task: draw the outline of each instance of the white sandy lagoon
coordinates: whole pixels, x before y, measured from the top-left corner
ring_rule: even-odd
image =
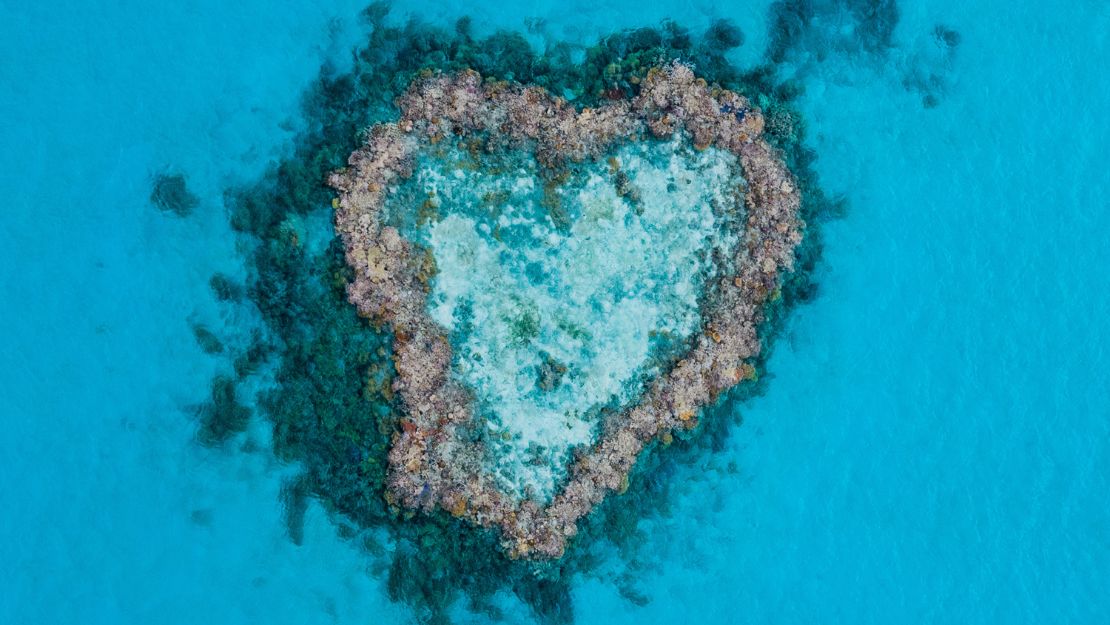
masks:
[[[737,188],[743,181],[734,155],[714,148],[696,152],[683,137],[671,141],[626,144],[606,160],[547,190],[547,202],[535,159],[526,156],[494,168],[477,166],[467,153],[451,149],[420,159],[415,177],[418,193],[423,193],[425,219],[407,234],[430,249],[438,266],[428,303],[431,316],[450,332],[455,353],[454,372],[474,392],[488,431],[491,468],[514,493],[547,501],[564,475],[571,448],[593,442],[603,408],[622,406],[635,398],[676,347],[700,327],[699,301],[707,278],[715,274],[714,255],[725,258],[738,241],[724,220],[741,219]]]

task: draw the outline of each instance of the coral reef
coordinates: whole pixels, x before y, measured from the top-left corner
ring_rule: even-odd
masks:
[[[234,396],[258,389],[255,413],[272,427],[275,456],[298,467],[303,482],[282,497],[288,511],[297,512],[305,495],[325,510],[343,538],[365,553],[369,574],[387,577],[389,597],[412,608],[416,622],[447,623],[459,607],[502,619],[501,598],[512,596],[530,607],[540,623],[571,623],[575,615],[569,580],[588,575],[616,585],[634,603],[652,599],[632,587],[643,572],[661,564],[644,536],[644,520],[667,517],[674,496],[691,488],[743,421],[743,402],[761,394],[773,376],[764,366],[793,310],[819,294],[815,273],[822,254],[822,222],[843,212],[845,203],[824,195],[812,165],[818,156],[806,144],[806,128],[794,104],[802,91],[771,62],[742,70],[724,59],[721,36],[697,34],[670,20],[655,27],[607,33],[586,48],[584,60],[575,55],[581,43],[549,39],[546,49],[535,51],[514,32],[476,36],[465,17],[452,28],[391,18],[389,4],[378,1],[363,12],[368,35],[354,53],[354,65],[341,71],[326,63],[303,97],[303,127],[292,149],[259,178],[224,194],[231,224],[240,234],[247,274],[242,284],[214,275],[212,290],[225,306],[247,307],[263,324],[247,327],[248,341],[225,338],[225,358],[233,362],[234,378],[216,377],[210,403],[198,412],[200,442],[238,450],[258,449],[251,432],[242,433],[249,411]],[[610,100],[637,96],[650,68],[674,58],[693,65],[710,84],[733,91],[785,123],[765,126],[762,137],[795,175],[807,234],[795,251],[795,271],[781,274],[780,297],[767,299],[757,331],[763,348],[742,371],[755,378],[741,383],[699,418],[697,428],[662,432],[641,451],[623,496],[606,498],[576,524],[579,533],[560,560],[509,559],[499,547],[499,530],[478,527],[441,509],[424,514],[386,503],[388,455],[394,433],[403,431],[404,405],[393,387],[392,333],[361,318],[347,300],[346,286],[355,278],[338,238],[322,254],[297,243],[289,225],[310,215],[330,213],[334,193],[324,182],[362,142],[361,130],[399,115],[393,103],[425,67],[451,73],[473,67],[487,79],[523,81],[567,98],[577,108],[602,106]],[[289,514],[290,539],[299,539],[298,514]],[[499,45],[512,54],[489,55]]]
[[[392,389],[399,394],[404,414],[389,451],[388,502],[428,512],[438,507],[479,526],[500,529],[502,546],[512,557],[559,558],[581,519],[610,492],[623,490],[639,453],[653,440],[696,426],[698,412],[725,391],[754,374],[751,362],[761,351],[758,329],[764,317],[764,304],[778,292],[783,274],[794,269],[794,250],[802,240],[801,193],[785,163],[763,137],[765,117],[744,96],[706,84],[687,65],[676,63],[647,70],[634,99],[616,99],[600,107],[577,109],[542,88],[485,80],[474,70],[448,75],[429,73],[416,81],[398,101],[400,120],[376,125],[367,132],[366,142],[328,182],[339,192],[335,218],[354,277],[347,294],[363,316],[392,327],[395,376]],[[637,403],[607,417],[597,443],[578,454],[561,489],[546,506],[507,494],[481,467],[482,445],[462,435],[473,418],[471,392],[451,375],[452,349],[446,331],[427,314],[427,281],[420,278],[420,252],[394,227],[382,224],[381,211],[391,191],[414,173],[414,154],[421,145],[455,137],[485,135],[485,150],[529,149],[542,166],[556,171],[566,163],[599,158],[618,141],[670,138],[681,132],[699,149],[714,147],[737,155],[747,184],[743,194],[747,216],[732,275],[720,277],[705,311],[703,331],[671,369],[655,379]]]

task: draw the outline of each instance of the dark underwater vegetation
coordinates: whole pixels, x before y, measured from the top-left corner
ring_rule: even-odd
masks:
[[[893,46],[893,33],[899,22],[899,10],[895,0],[779,0],[771,5],[771,38],[766,55],[773,62],[782,62],[792,55],[804,52],[821,57],[837,53],[857,54],[862,53],[881,55]]]
[[[879,68],[893,64],[901,75],[901,81],[906,90],[920,93],[923,108],[934,108],[939,105],[947,85],[961,37],[957,31],[943,24],[937,24],[933,30],[933,46],[927,50],[901,51],[893,36],[900,22],[900,10],[895,0],[778,0],[771,5],[768,18],[770,38],[765,53],[767,61],[774,64],[791,62],[796,77],[804,76],[813,66],[835,56],[847,57]],[[894,59],[896,52],[910,54],[905,58]]]
[[[468,608],[500,618],[493,596],[507,590],[531,607],[540,622],[573,623],[574,609],[569,590],[572,577],[593,575],[605,552],[618,551],[624,572],[613,580],[626,600],[641,606],[652,600],[636,588],[636,572],[658,565],[641,549],[641,519],[667,515],[671,493],[686,486],[697,462],[723,448],[742,418],[736,405],[762,392],[772,377],[762,367],[792,308],[818,296],[814,273],[821,256],[821,222],[844,213],[844,203],[823,193],[811,167],[817,156],[805,143],[806,124],[792,104],[801,94],[800,82],[778,76],[775,63],[808,38],[803,17],[808,3],[777,4],[772,20],[779,24],[763,64],[744,72],[727,61],[726,52],[744,44],[743,30],[728,20],[717,20],[705,32],[693,33],[674,22],[604,35],[576,61],[575,45],[556,42],[537,52],[520,33],[503,31],[477,38],[467,17],[448,30],[413,20],[394,26],[386,3],[371,4],[361,15],[368,32],[366,42],[354,51],[350,72],[325,66],[303,97],[305,129],[292,152],[252,185],[226,190],[225,201],[231,226],[239,232],[250,275],[244,285],[218,273],[209,282],[218,301],[256,309],[264,327],[222,340],[200,325],[193,325],[197,341],[206,352],[232,358],[234,373],[213,379],[210,401],[197,411],[197,440],[204,445],[230,445],[247,426],[253,409],[272,426],[274,455],[302,469],[281,491],[289,539],[300,545],[305,511],[313,498],[329,512],[341,536],[363,548],[371,575],[387,577],[390,598],[411,606],[420,622],[447,623],[450,606],[461,599]],[[333,236],[320,253],[310,251],[304,217],[329,208],[334,194],[324,185],[326,175],[344,165],[348,154],[358,146],[362,129],[394,115],[393,102],[420,70],[476,69],[486,77],[541,85],[581,106],[631,96],[648,68],[675,59],[694,64],[700,77],[745,95],[765,111],[767,140],[780,150],[803,191],[802,216],[808,225],[795,267],[768,308],[757,378],[724,396],[692,433],[672,436],[641,454],[625,494],[608,498],[586,519],[563,559],[552,562],[511,561],[497,546],[497,537],[443,513],[417,514],[390,506],[383,495],[387,452],[400,415],[391,388],[390,334],[359,317],[344,292],[353,275],[344,260],[342,243]],[[193,202],[182,175],[157,176],[151,201],[165,210],[186,215]],[[892,2],[864,23],[875,29],[874,48],[889,44],[885,25],[898,14]],[[255,403],[243,395],[260,375],[264,383]]]
[[[182,217],[190,215],[199,204],[199,200],[187,187],[185,176],[180,173],[172,173],[165,172],[154,175],[153,187],[150,197],[151,202],[163,211],[171,212]]]

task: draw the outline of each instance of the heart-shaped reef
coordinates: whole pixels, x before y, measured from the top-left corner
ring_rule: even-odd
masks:
[[[484,80],[474,71],[420,76],[399,100],[400,120],[370,127],[365,143],[329,181],[339,193],[335,220],[356,278],[347,293],[362,315],[392,327],[396,381],[405,414],[390,450],[387,498],[392,505],[429,511],[439,507],[480,526],[500,528],[503,546],[512,557],[559,558],[581,519],[611,491],[622,491],[639,453],[653,440],[696,425],[698,412],[731,387],[753,377],[764,305],[776,291],[802,237],[799,191],[779,155],[762,139],[763,117],[743,96],[708,85],[683,64],[651,69],[635,98],[581,110],[540,88]]]

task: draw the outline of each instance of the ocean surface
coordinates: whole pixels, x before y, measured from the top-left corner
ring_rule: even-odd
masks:
[[[767,364],[767,393],[736,406],[744,420],[722,449],[687,471],[667,514],[643,521],[656,565],[637,572],[636,587],[651,600],[635,606],[601,573],[576,580],[573,595],[578,623],[1110,623],[1110,187],[1110,80],[1110,3],[1088,0],[1067,3],[934,0],[902,4],[890,49],[858,51],[838,20],[847,9],[823,11],[815,36],[781,68],[805,85],[802,106],[823,187],[847,200],[845,215],[826,224],[819,297],[794,311]],[[409,606],[389,601],[383,581],[316,504],[309,507],[301,546],[287,537],[278,493],[288,468],[262,450],[240,454],[196,444],[194,411],[227,361],[203,353],[189,323],[235,329],[251,322],[218,305],[207,283],[212,272],[244,273],[221,198],[225,187],[257,177],[268,162],[288,152],[300,122],[299,97],[324,62],[342,63],[359,39],[361,2],[19,2],[0,0],[0,564],[0,624],[410,623]],[[553,39],[591,43],[600,33],[672,19],[696,31],[725,16],[743,28],[747,42],[729,55],[741,67],[758,61],[768,40],[768,3],[541,1],[519,3],[395,2],[392,15],[448,24],[469,14],[477,32],[520,28],[536,46]],[[188,219],[157,210],[149,202],[153,173],[183,171],[200,203]],[[505,597],[507,623],[530,619],[527,609]],[[937,25],[958,33],[958,46],[942,46]],[[458,623],[486,622],[459,605]]]

